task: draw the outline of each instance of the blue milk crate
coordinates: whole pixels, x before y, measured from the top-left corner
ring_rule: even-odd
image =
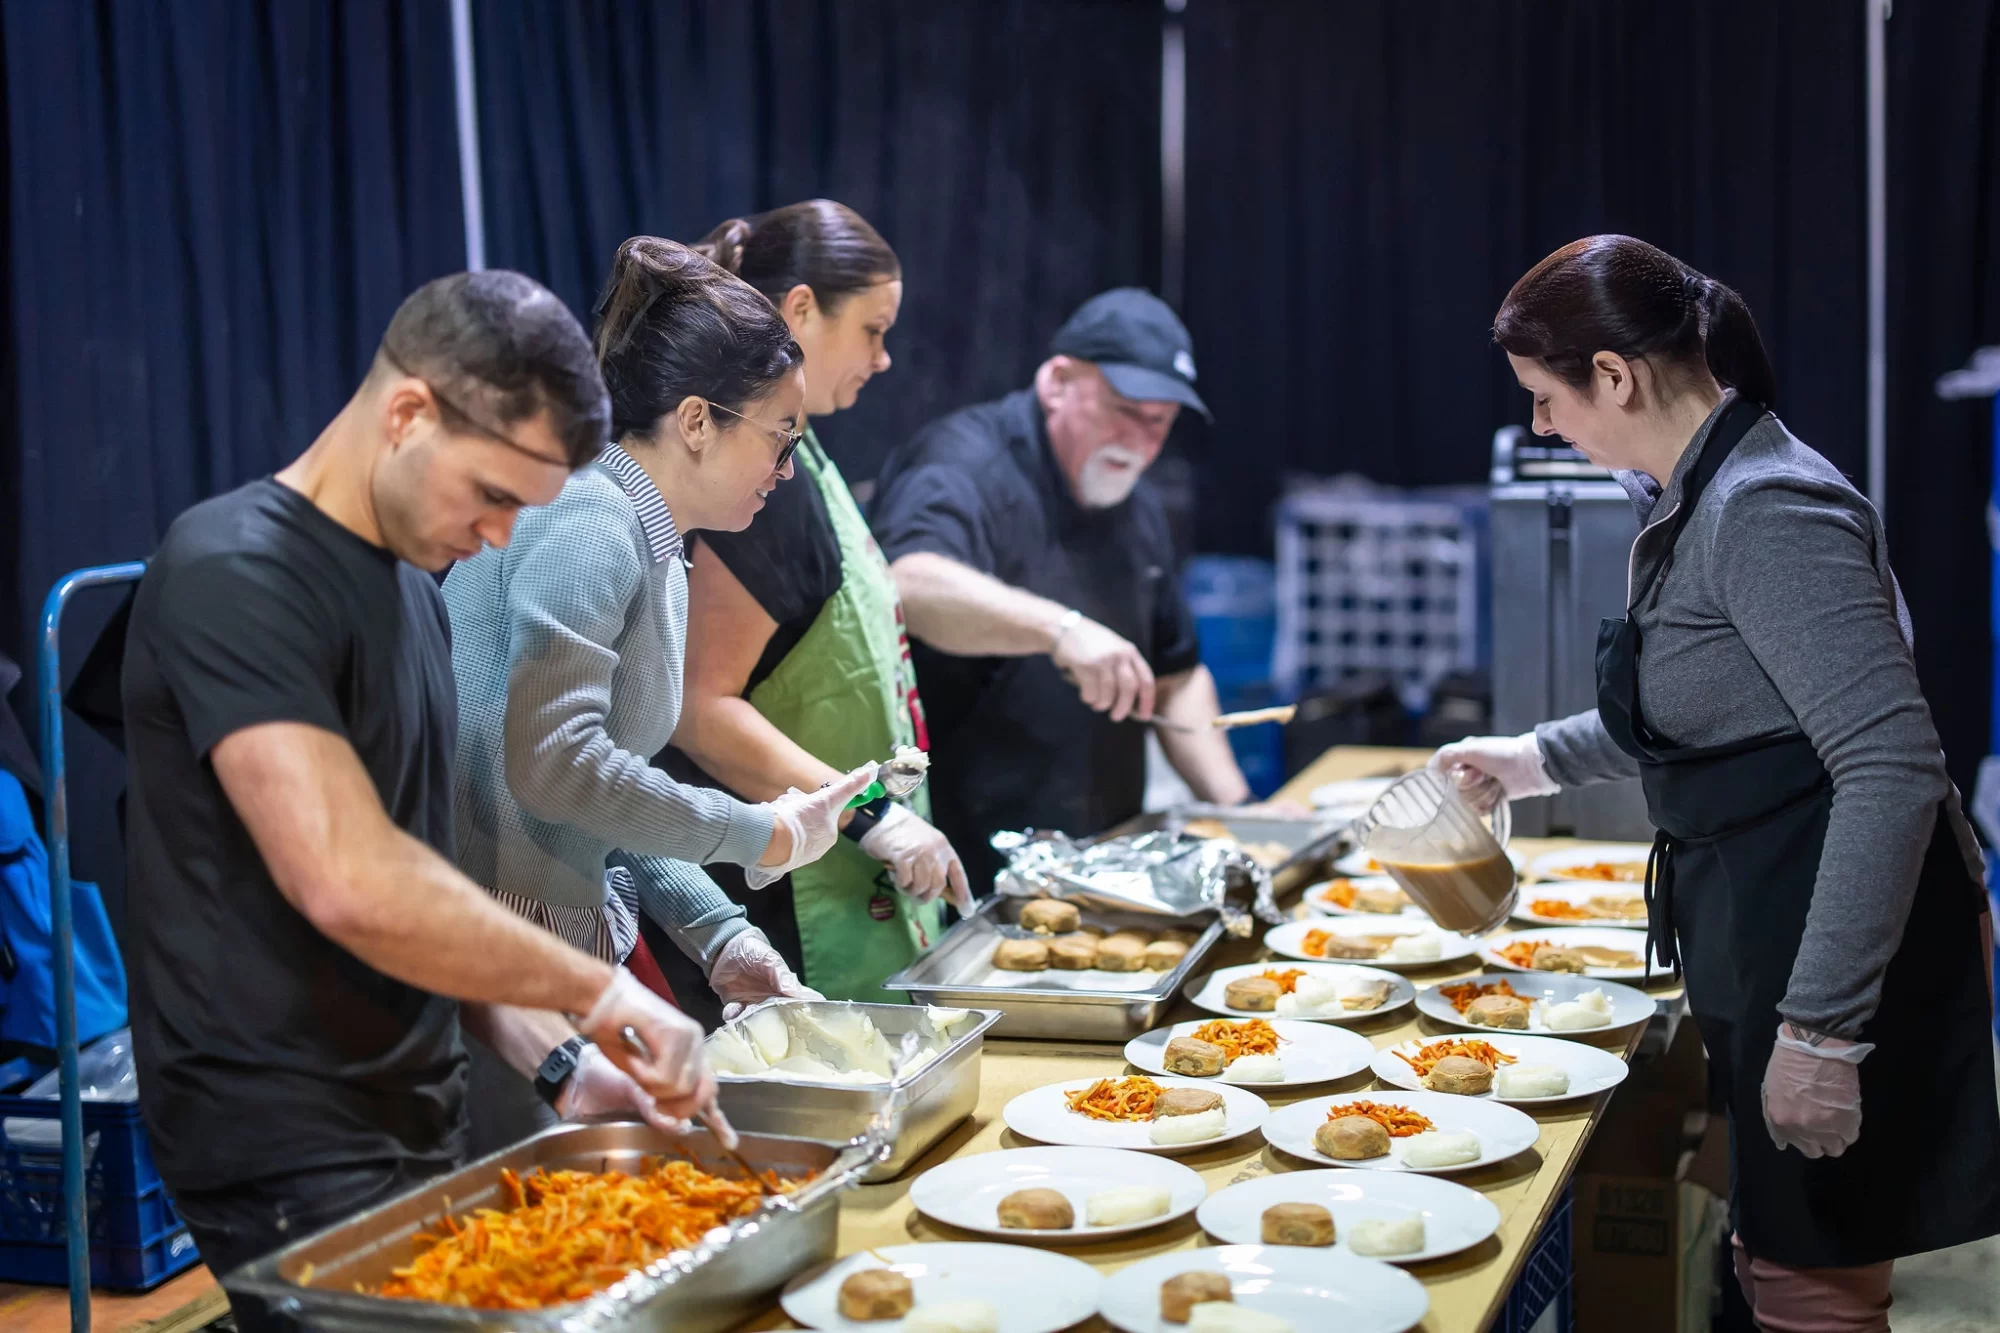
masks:
[[[85,1190],[89,1224],[92,1284],[120,1290],[144,1290],[193,1265],[199,1256],[156,1171],[137,1104],[128,1102],[85,1102]],[[67,1279],[60,1150],[55,1144],[24,1144],[16,1140],[21,1120],[59,1125],[59,1103],[52,1099],[0,1097],[0,1119],[15,1121],[16,1135],[0,1137],[0,1279],[61,1284]]]
[[[1572,1326],[1572,1192],[1567,1186],[1533,1246],[1493,1328],[1493,1333],[1529,1333],[1553,1305],[1555,1333],[1570,1333]]]

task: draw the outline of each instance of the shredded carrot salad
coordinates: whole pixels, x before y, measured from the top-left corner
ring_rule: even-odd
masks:
[[[1087,1088],[1070,1091],[1064,1094],[1068,1109],[1094,1119],[1112,1121],[1142,1121],[1152,1119],[1158,1097],[1164,1090],[1152,1079],[1142,1074],[1119,1079],[1101,1078]]]
[[[1533,969],[1535,951],[1546,945],[1548,941],[1523,939],[1513,941],[1502,947],[1495,950],[1495,954],[1512,965],[1524,969]]]
[[[1452,1004],[1457,1013],[1463,1014],[1477,998],[1492,995],[1498,995],[1519,998],[1508,981],[1501,980],[1496,982],[1483,985],[1469,982],[1439,987],[1438,993]]]
[[[707,1231],[755,1211],[766,1190],[791,1191],[804,1181],[785,1181],[768,1172],[763,1183],[717,1178],[684,1161],[661,1161],[646,1175],[538,1169],[525,1178],[503,1169],[501,1182],[512,1204],[508,1210],[480,1209],[467,1220],[442,1217],[438,1235],[418,1235],[418,1242],[432,1242],[409,1266],[397,1269],[376,1295],[485,1309],[532,1310],[584,1299],[677,1249],[692,1247]]]
[[[1644,881],[1646,865],[1643,861],[1627,862],[1599,862],[1564,868],[1559,873],[1561,877],[1573,880],[1628,883],[1640,883]]]
[[[1598,914],[1587,907],[1559,899],[1533,899],[1529,905],[1529,911],[1537,916],[1553,919],[1576,920],[1590,920],[1598,918]]]
[[[1326,900],[1343,909],[1353,909],[1356,899],[1356,887],[1350,879],[1334,879],[1326,885],[1321,896]]]
[[[1268,968],[1259,973],[1261,977],[1278,984],[1283,993],[1290,994],[1294,992],[1298,979],[1306,974],[1303,968],[1274,969]]]
[[[1357,1116],[1372,1119],[1383,1126],[1392,1138],[1405,1137],[1432,1130],[1435,1126],[1428,1118],[1403,1106],[1367,1101],[1357,1101],[1334,1106],[1328,1113],[1328,1120]]]
[[[1251,1054],[1276,1054],[1280,1044],[1280,1037],[1265,1019],[1253,1019],[1239,1022],[1216,1020],[1206,1022],[1189,1034],[1193,1038],[1219,1046],[1224,1050],[1228,1061],[1232,1062],[1241,1056]]]
[[[1437,1063],[1447,1057],[1458,1056],[1473,1059],[1494,1069],[1500,1065],[1516,1063],[1518,1057],[1501,1052],[1483,1040],[1448,1038],[1426,1044],[1413,1054],[1397,1051],[1396,1055],[1412,1066],[1420,1076],[1428,1076]]]

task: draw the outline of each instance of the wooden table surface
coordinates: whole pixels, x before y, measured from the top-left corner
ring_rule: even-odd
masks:
[[[1492,1198],[1502,1216],[1499,1231],[1476,1248],[1407,1269],[1426,1285],[1432,1305],[1420,1328],[1430,1333],[1479,1333],[1493,1320],[1568,1181],[1609,1094],[1530,1113],[1542,1127],[1535,1147],[1494,1167],[1448,1177]],[[953,1158],[1031,1144],[1004,1127],[1000,1111],[1013,1096],[1048,1083],[1131,1072],[1117,1044],[988,1038],[982,1056],[980,1097],[973,1115],[896,1180],[854,1189],[842,1201],[837,1252],[844,1256],[866,1248],[923,1241],[986,1241],[994,1238],[934,1224],[917,1213],[907,1198],[911,1182],[923,1171]],[[1313,788],[1330,781],[1403,772],[1422,765],[1426,751],[1339,746],[1305,769],[1277,794],[1302,803]],[[1191,1216],[1172,1225],[1125,1238],[1056,1247],[1109,1273],[1142,1258],[1211,1243]],[[1175,1158],[1201,1174],[1212,1190],[1274,1172],[1306,1168],[1252,1137]],[[1447,1030],[1417,1015],[1414,1006],[1369,1024],[1347,1025],[1382,1048],[1415,1036],[1443,1035]],[[1276,1109],[1300,1100],[1376,1087],[1378,1081],[1365,1071],[1340,1082],[1295,1089],[1259,1091]],[[1226,941],[1208,959],[1218,967],[1269,956],[1259,943]],[[1412,976],[1419,988],[1480,970],[1449,965]],[[741,1326],[745,1331],[799,1328],[775,1309]],[[1644,1025],[1610,1035],[1602,1044],[1629,1058]],[[1573,844],[1567,840],[1518,839],[1515,845],[1531,855]],[[1169,1021],[1202,1016],[1183,999]],[[1111,1327],[1095,1317],[1078,1328],[1094,1331]],[[1664,989],[1653,992],[1663,1000],[1679,993]]]

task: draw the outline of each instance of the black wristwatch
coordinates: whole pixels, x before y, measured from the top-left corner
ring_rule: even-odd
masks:
[[[891,803],[891,798],[886,794],[855,808],[847,824],[841,831],[844,836],[857,843],[871,831],[886,813]]]
[[[538,1069],[534,1081],[534,1087],[538,1096],[553,1109],[580,1061],[580,1054],[588,1043],[581,1035],[571,1037],[548,1054]]]

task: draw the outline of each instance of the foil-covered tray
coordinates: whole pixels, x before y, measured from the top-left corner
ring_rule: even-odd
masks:
[[[888,1144],[880,1132],[845,1146],[779,1136],[743,1134],[740,1152],[754,1166],[789,1178],[818,1173],[799,1191],[767,1201],[757,1213],[710,1232],[694,1249],[676,1252],[586,1300],[534,1311],[487,1310],[363,1295],[356,1287],[377,1287],[417,1253],[416,1234],[429,1231],[442,1215],[464,1216],[482,1208],[505,1207],[502,1169],[640,1170],[650,1157],[680,1150],[713,1175],[743,1174],[705,1132],[674,1139],[641,1123],[560,1125],[252,1262],[222,1278],[234,1311],[261,1327],[346,1333],[517,1330],[538,1333],[608,1333],[672,1328],[677,1333],[711,1333],[734,1326],[761,1309],[792,1275],[834,1257],[839,1193],[857,1183]]]

